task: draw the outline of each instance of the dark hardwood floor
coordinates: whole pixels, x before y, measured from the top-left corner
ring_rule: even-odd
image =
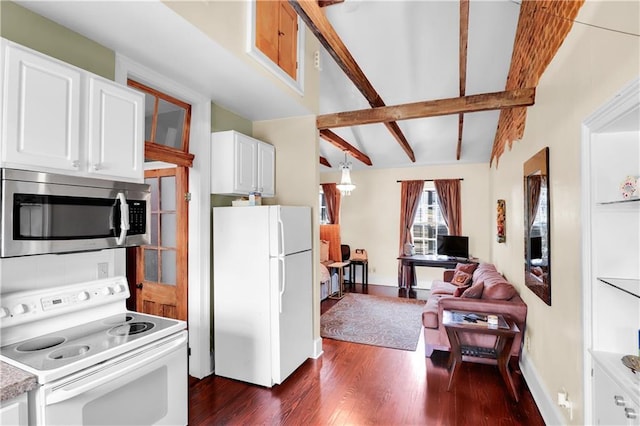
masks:
[[[417,350],[413,352],[323,339],[323,356],[316,360],[309,359],[282,384],[269,389],[215,376],[190,381],[189,398],[189,422],[190,426],[203,425],[360,425],[369,424],[392,425],[545,425],[543,420],[524,381],[519,374],[515,374],[520,393],[520,402],[516,403],[510,396],[496,367],[490,365],[462,363],[451,392],[446,391],[449,377],[447,367],[448,353],[435,351],[431,358],[424,357],[424,343],[422,333]],[[369,285],[365,292],[370,294],[427,299],[428,290],[412,290],[411,294],[393,287]],[[324,312],[338,302],[325,299],[320,310]],[[348,291],[362,292],[361,286],[357,285]]]

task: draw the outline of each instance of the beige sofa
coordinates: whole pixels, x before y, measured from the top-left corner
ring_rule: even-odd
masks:
[[[491,314],[501,314],[509,317],[516,322],[520,332],[515,338],[511,350],[511,356],[519,357],[526,325],[527,306],[521,298],[514,287],[498,272],[493,264],[482,263],[473,271],[471,282],[465,286],[459,286],[450,282],[460,280],[454,280],[454,270],[445,270],[443,282],[437,280],[432,283],[431,293],[425,306],[422,316],[424,331],[426,356],[430,357],[434,350],[450,351],[450,343],[442,322],[443,310],[455,310]],[[475,334],[471,335],[461,335],[464,344],[489,347],[495,342],[495,336]],[[457,269],[462,265],[458,264]]]

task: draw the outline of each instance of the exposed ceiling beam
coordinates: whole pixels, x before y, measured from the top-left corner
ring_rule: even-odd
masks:
[[[347,76],[364,96],[373,108],[386,106],[384,102],[367,78],[316,2],[311,0],[289,0],[291,5],[307,26],[329,53]],[[401,146],[412,162],[415,162],[415,154],[396,122],[385,127],[387,127]]]
[[[342,3],[346,0],[318,0],[318,3],[319,7],[325,7],[340,3]]]
[[[456,114],[477,112],[527,106],[533,105],[535,101],[535,88],[526,88],[509,91],[472,95],[462,97],[427,101],[345,112],[321,115],[317,117],[317,128],[321,130],[325,129],[396,121],[400,120],[422,118]]]
[[[461,98],[466,95],[466,79],[467,57],[468,34],[469,12],[469,0],[460,0],[460,22],[459,27],[460,35],[459,58],[459,94]],[[456,159],[460,161],[461,155],[461,151],[463,132],[464,113],[460,113],[458,119],[458,138],[456,152]]]
[[[325,157],[321,156],[319,158],[319,162],[320,164],[330,168],[332,167],[328,160]]]
[[[320,131],[320,137],[321,137],[343,151],[347,152],[348,154],[369,166],[372,166],[372,163],[369,157],[350,144],[341,137],[330,130],[325,129]]]

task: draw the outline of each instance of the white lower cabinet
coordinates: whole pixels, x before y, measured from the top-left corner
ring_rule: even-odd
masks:
[[[236,195],[247,195],[253,192],[259,192],[264,197],[275,197],[275,147],[269,144],[245,135],[236,131],[230,131],[216,132],[212,133],[211,176],[211,192],[215,194]]]
[[[2,57],[5,63],[2,79],[2,133],[0,137],[0,163],[2,167],[140,182],[144,180],[143,164],[144,158],[144,94],[15,43],[2,39]]]
[[[16,397],[0,402],[0,425],[24,426],[28,426],[28,401],[27,394],[24,393]]]
[[[594,423],[598,425],[640,425],[640,407],[633,401],[631,396],[624,388],[614,381],[604,368],[595,362],[593,374],[593,386],[594,392],[593,396],[594,418]]]

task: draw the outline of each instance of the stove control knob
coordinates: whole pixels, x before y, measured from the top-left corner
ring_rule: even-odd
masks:
[[[108,287],[104,287],[101,291],[103,295],[107,296],[112,294],[112,290],[111,288],[107,286]]]
[[[14,315],[19,315],[28,312],[29,308],[26,304],[19,304],[15,306],[14,305],[13,311]]]
[[[79,293],[78,292],[77,299],[80,301],[84,301],[88,300],[90,296],[88,292],[84,291],[83,291]]]
[[[0,307],[0,318],[5,318],[10,316],[10,310],[4,307]]]
[[[118,285],[116,285],[113,289],[115,294],[116,293],[121,293],[125,291],[125,286],[121,284],[120,284]]]

